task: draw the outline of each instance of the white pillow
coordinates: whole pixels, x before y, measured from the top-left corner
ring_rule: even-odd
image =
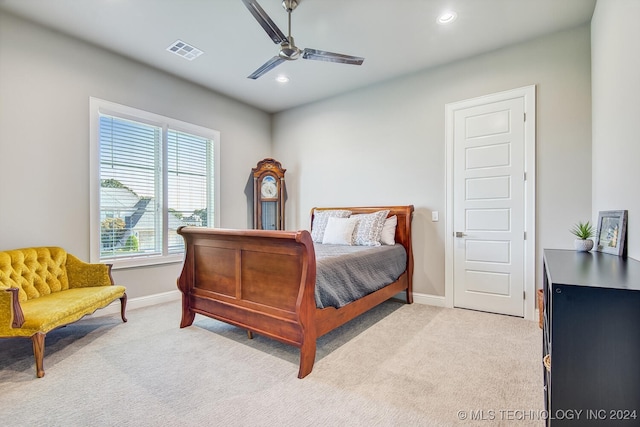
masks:
[[[313,242],[322,243],[324,235],[328,220],[330,217],[347,218],[351,215],[351,211],[347,210],[315,210],[312,225],[311,235]]]
[[[382,245],[395,245],[395,232],[397,225],[397,216],[393,215],[385,220],[381,234],[380,241]]]
[[[358,218],[358,223],[354,231],[354,245],[371,246],[381,246],[380,239],[381,234],[384,224],[384,222],[390,210],[383,210],[368,214],[359,214],[350,216],[353,218]]]
[[[349,245],[353,245],[353,236],[355,227],[358,222],[357,218],[347,218],[329,217],[322,242],[322,244]]]

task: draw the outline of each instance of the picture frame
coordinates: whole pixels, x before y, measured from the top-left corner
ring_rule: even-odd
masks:
[[[626,247],[626,234],[628,210],[616,210],[614,211],[600,211],[598,218],[595,246],[596,251],[613,254],[619,256],[624,256]]]

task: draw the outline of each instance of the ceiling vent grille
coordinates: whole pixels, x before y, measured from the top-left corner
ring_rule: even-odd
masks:
[[[166,50],[174,53],[179,56],[191,61],[204,53],[200,50],[191,45],[180,40],[177,40],[176,42],[169,46]]]

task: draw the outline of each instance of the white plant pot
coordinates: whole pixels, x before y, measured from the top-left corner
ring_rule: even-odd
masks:
[[[576,251],[581,252],[587,252],[591,250],[593,248],[594,244],[593,240],[589,239],[584,240],[582,239],[575,239],[574,242],[574,246]]]

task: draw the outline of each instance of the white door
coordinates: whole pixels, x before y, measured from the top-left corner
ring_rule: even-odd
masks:
[[[452,169],[452,218],[453,306],[524,317],[525,311],[525,239],[526,221],[525,98],[504,96],[505,100],[482,99],[468,107],[452,110]]]

